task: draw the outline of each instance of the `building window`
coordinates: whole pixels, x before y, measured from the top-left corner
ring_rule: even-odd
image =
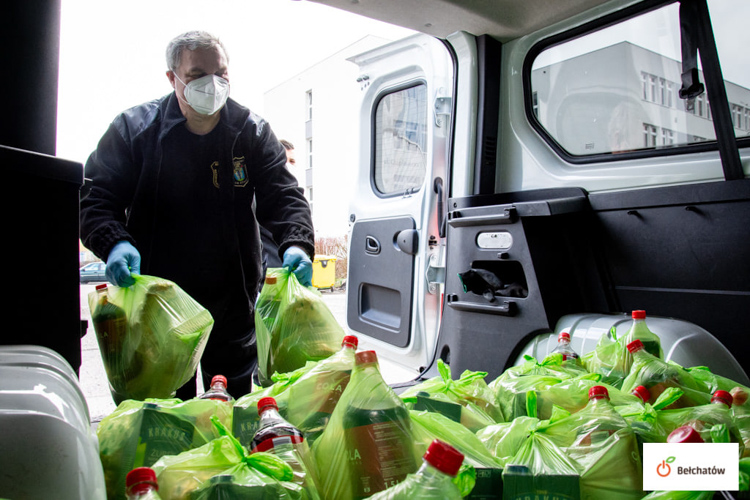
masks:
[[[666,87],[666,101],[665,106],[669,107],[673,107],[674,97],[675,91],[674,93],[675,85],[673,82],[668,81]]]
[[[312,90],[308,90],[306,93],[306,100],[307,116],[307,120],[312,120],[313,116],[313,97]]]
[[[421,84],[389,93],[380,98],[375,109],[374,132],[374,150],[373,179],[375,188],[382,194],[401,194],[414,192],[423,185],[426,173],[427,157],[428,102],[426,85]]]
[[[535,116],[538,118],[539,114],[538,93],[539,92],[533,92],[532,95],[532,108]]]
[[[644,147],[649,148],[656,147],[657,128],[653,125],[649,124],[643,124],[644,138]]]
[[[742,127],[743,108],[740,106],[732,103],[731,108],[732,122],[735,128],[741,129]]]
[[[674,133],[671,129],[662,128],[661,131],[661,135],[662,145],[667,146],[669,146],[674,145],[675,141],[674,140]]]

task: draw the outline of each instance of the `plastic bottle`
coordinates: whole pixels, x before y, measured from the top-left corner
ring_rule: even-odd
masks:
[[[235,400],[227,390],[227,380],[225,376],[221,375],[216,375],[212,377],[210,389],[198,397],[201,399],[212,399],[231,403]]]
[[[326,427],[337,404],[350,379],[358,342],[357,336],[348,335],[343,338],[341,350],[318,363],[311,371],[304,375],[291,386],[287,414],[289,421],[297,423],[309,442],[313,443]]]
[[[712,396],[711,401],[712,404],[721,404],[725,405],[728,409],[732,407],[733,401],[733,397],[730,392],[722,390],[716,390]]]
[[[670,433],[667,439],[667,443],[703,443],[705,442],[697,431],[693,427],[689,426],[683,426],[676,429]]]
[[[123,343],[128,327],[126,314],[124,309],[112,303],[109,299],[108,284],[101,284],[96,286],[96,301],[92,311],[91,318],[97,338],[105,369],[110,378],[119,376],[119,363]]]
[[[126,494],[128,500],[160,500],[161,497],[158,494],[158,484],[154,470],[148,467],[141,467],[131,470],[126,476]]]
[[[560,353],[563,357],[563,361],[572,361],[576,363],[580,362],[579,356],[572,348],[570,344],[571,340],[569,332],[563,330],[558,336],[558,344],[551,354]]]
[[[590,414],[591,418],[580,427],[577,433],[575,445],[580,446],[594,446],[603,442],[618,430],[628,426],[627,422],[617,413],[610,401],[608,391],[606,387],[597,385],[589,388],[589,402],[585,408],[580,411]]]
[[[403,481],[407,475],[416,472],[417,468],[411,434],[411,423],[408,411],[401,400],[385,382],[380,374],[376,353],[372,351],[363,351],[355,354],[355,364],[350,385],[355,390],[354,397],[348,400],[343,417],[342,425],[344,432],[345,445],[349,463],[354,498],[365,498]]]
[[[633,365],[631,369],[631,374],[623,383],[623,390],[635,382],[647,388],[651,399],[649,401],[653,403],[667,388],[672,387],[684,389],[680,383],[680,377],[677,369],[661,359],[648,353],[641,339],[636,339],[626,345],[627,349],[633,356]],[[694,404],[688,400],[687,396],[683,395],[678,401],[670,405],[669,409],[690,406]]]
[[[626,345],[636,340],[640,340],[647,352],[658,358],[663,358],[663,354],[659,337],[649,329],[646,323],[646,310],[633,310],[631,314],[632,322],[631,326],[625,336],[625,343]]]
[[[430,445],[423,457],[422,465],[415,474],[410,475],[402,482],[370,497],[372,500],[425,499],[458,500],[462,498],[461,493],[457,486],[452,482],[452,478],[456,476],[463,462],[464,455],[451,446],[439,440],[435,439]]]
[[[273,397],[263,397],[258,402],[258,413],[260,418],[258,430],[255,433],[250,445],[250,449],[252,453],[263,451],[270,452],[276,445],[287,444],[298,444],[304,442],[304,436],[302,432],[290,423],[279,414],[277,403]]]
[[[643,403],[647,403],[650,398],[650,391],[646,387],[642,385],[638,385],[638,386],[634,388],[631,392],[631,394],[639,398]]]

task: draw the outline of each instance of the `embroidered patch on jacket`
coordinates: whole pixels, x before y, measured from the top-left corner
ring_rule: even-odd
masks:
[[[219,162],[217,161],[216,161],[212,163],[210,167],[212,171],[212,180],[214,187],[219,188],[218,173]]]
[[[235,187],[243,187],[247,185],[249,181],[248,182],[247,168],[245,164],[245,157],[236,158],[236,156],[233,160],[234,169],[233,171],[234,183]]]

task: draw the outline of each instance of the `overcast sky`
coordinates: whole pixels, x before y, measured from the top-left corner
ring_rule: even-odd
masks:
[[[114,117],[127,108],[172,92],[166,76],[165,48],[170,39],[183,32],[198,29],[212,32],[225,43],[230,59],[231,97],[262,115],[263,93],[369,34],[395,40],[411,34],[407,30],[306,1],[284,0],[62,0],[62,11],[57,156],[84,163]]]

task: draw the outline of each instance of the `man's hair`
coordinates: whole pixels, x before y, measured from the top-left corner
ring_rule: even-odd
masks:
[[[203,31],[189,31],[178,36],[171,40],[167,47],[166,54],[167,65],[169,70],[174,71],[178,68],[181,62],[181,58],[184,50],[209,49],[216,47],[220,47],[228,61],[229,57],[228,53],[224,45],[218,38],[207,32]]]
[[[293,144],[289,141],[284,139],[280,139],[280,141],[283,146],[286,150],[293,150],[294,148]]]

